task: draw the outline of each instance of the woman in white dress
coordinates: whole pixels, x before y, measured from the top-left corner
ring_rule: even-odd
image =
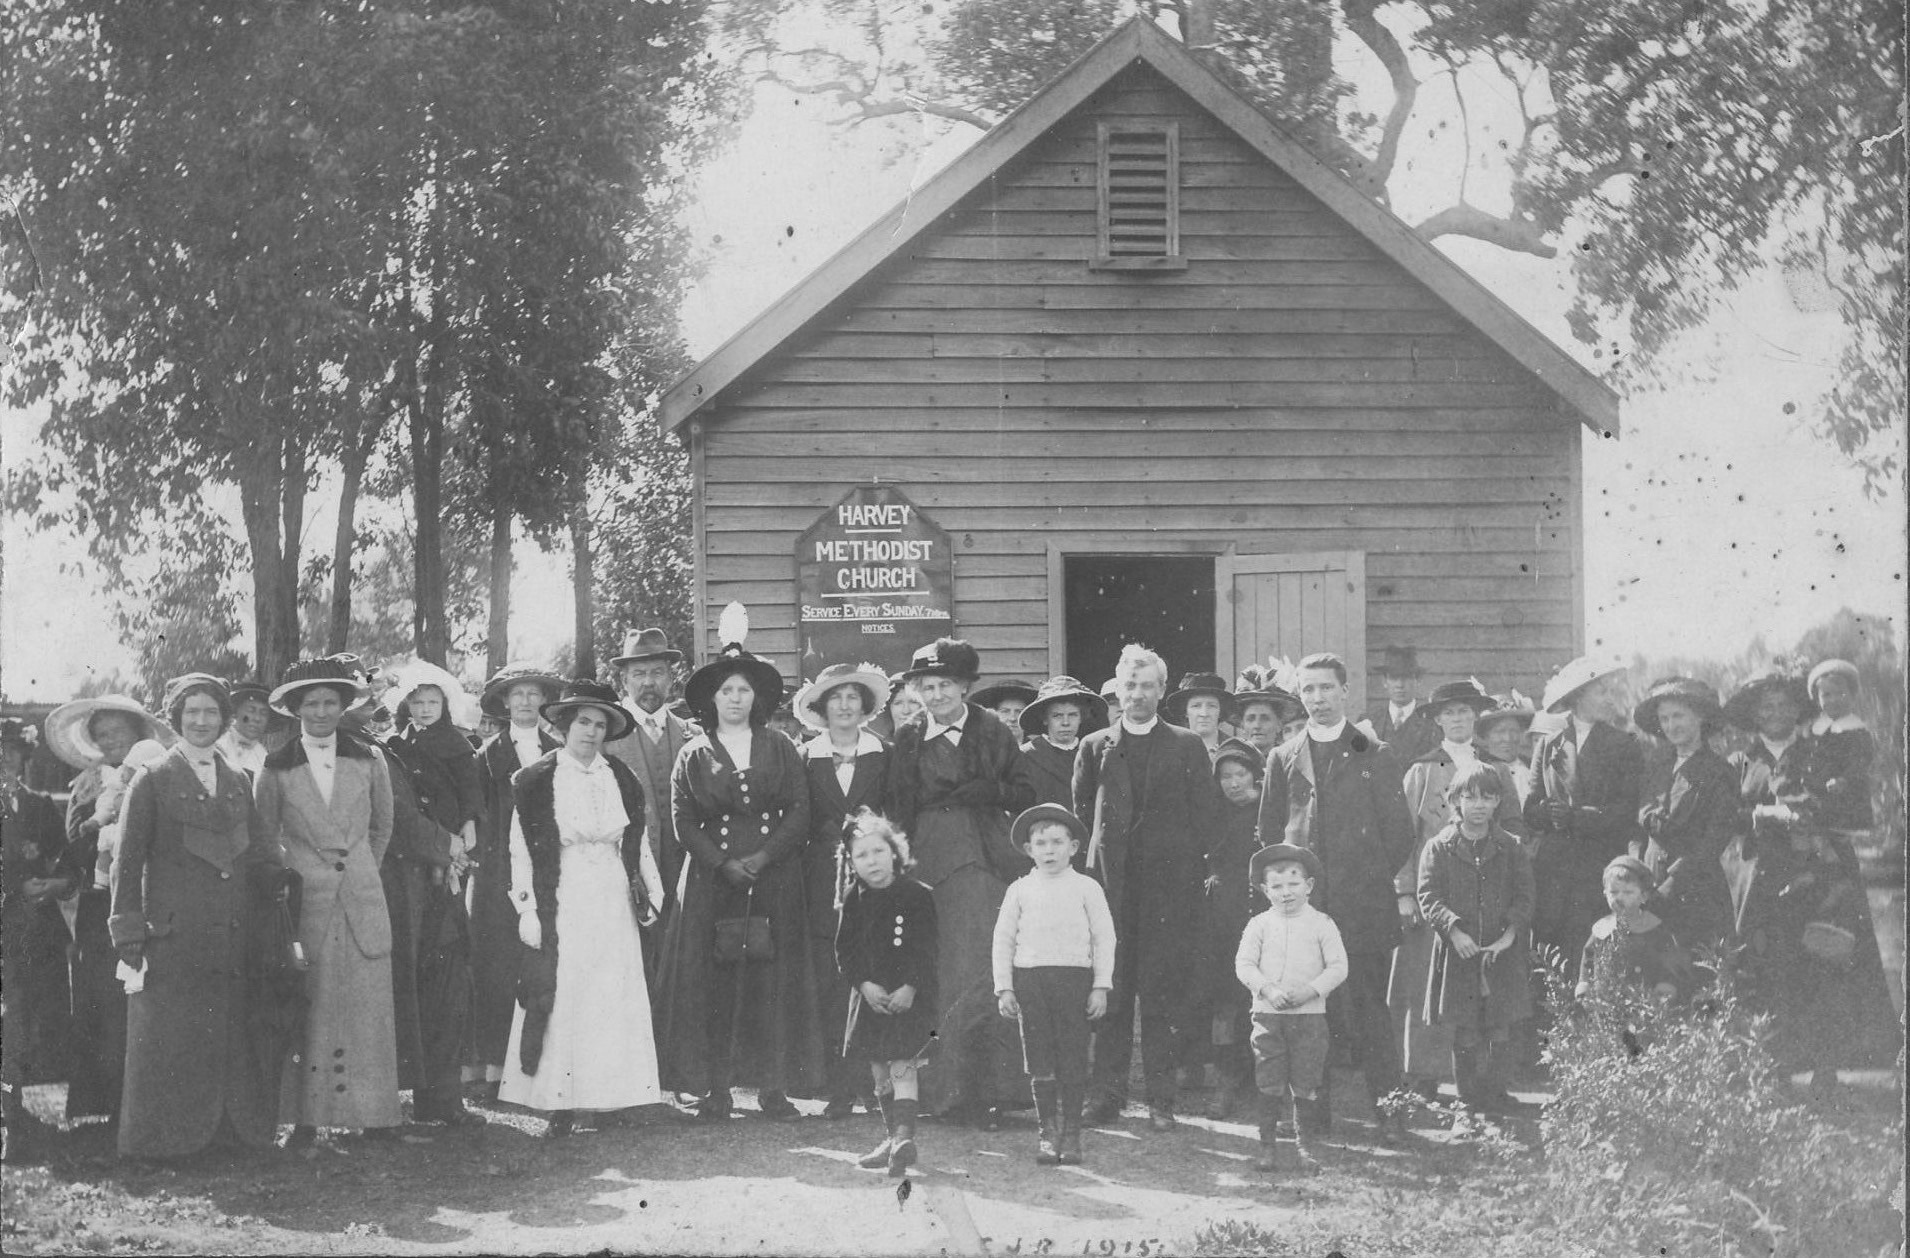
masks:
[[[643,833],[643,792],[633,770],[601,751],[604,744],[629,734],[632,721],[608,686],[578,678],[540,713],[559,733],[564,745],[516,773],[512,780],[515,811],[510,834],[511,900],[519,914],[519,938],[538,955],[526,959],[498,1099],[551,1113],[547,1136],[569,1135],[577,1111],[610,1111],[657,1103],[661,1097],[639,925],[652,923],[664,904],[660,875]]]

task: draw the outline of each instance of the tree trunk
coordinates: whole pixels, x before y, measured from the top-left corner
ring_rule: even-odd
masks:
[[[355,548],[355,508],[372,443],[369,432],[361,442],[355,434],[347,442],[343,456],[342,479],[333,557],[333,584],[326,649],[329,654],[347,651],[351,625],[353,560]],[[370,432],[376,432],[374,420]]]
[[[573,546],[573,585],[575,609],[575,637],[573,677],[595,677],[597,672],[594,647],[594,561],[591,546],[588,506],[580,501],[573,509],[570,526]]]
[[[443,391],[430,370],[431,350],[425,350],[427,366],[412,397],[408,415],[416,528],[414,548],[414,649],[421,659],[445,666],[448,649],[445,606],[446,586],[442,548],[442,525]]]
[[[298,654],[299,634],[297,607],[298,529],[302,520],[303,451],[288,441],[268,447],[270,453],[241,460],[238,473],[242,515],[252,562],[254,617],[255,667],[259,679],[275,682]],[[287,460],[291,461],[296,475],[288,475]]]
[[[493,506],[491,545],[489,617],[487,637],[487,676],[494,674],[504,667],[509,658],[509,634],[508,627],[511,603],[513,513],[501,499]]]
[[[1177,5],[1180,14],[1183,43],[1190,49],[1211,48],[1215,41],[1214,17],[1210,0],[1181,0]]]

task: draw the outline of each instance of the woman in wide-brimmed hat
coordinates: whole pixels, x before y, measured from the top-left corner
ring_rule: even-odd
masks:
[[[1487,757],[1507,768],[1517,788],[1517,798],[1521,806],[1531,790],[1529,733],[1532,729],[1537,708],[1516,689],[1505,694],[1494,696],[1495,707],[1479,714],[1474,731],[1474,741]]]
[[[1718,697],[1709,685],[1686,676],[1657,680],[1633,712],[1633,726],[1660,744],[1648,758],[1640,817],[1642,837],[1632,852],[1644,860],[1658,886],[1661,916],[1687,948],[1723,945],[1735,935],[1735,913],[1722,861],[1737,826],[1737,777],[1725,761],[1709,749],[1706,741],[1723,719]]]
[[[101,821],[93,815],[108,770],[117,770],[136,741],[150,737],[169,747],[178,737],[134,700],[124,695],[106,695],[74,700],[52,710],[44,724],[47,745],[57,757],[80,772],[71,783],[65,826],[67,845],[60,864],[60,875],[68,881],[67,894],[87,884],[94,866]]]
[[[256,921],[252,898],[273,893],[283,876],[280,852],[255,805],[251,781],[217,754],[216,745],[231,717],[231,699],[223,682],[204,674],[190,674],[168,683],[165,707],[183,741],[134,779],[128,794],[112,881],[111,938],[120,963],[137,974],[129,994],[118,1146],[122,1156],[183,1157],[220,1141],[261,1148],[273,1142],[278,1118],[281,1064],[252,1033],[248,974],[258,942],[239,924]]]
[[[924,1076],[921,1103],[930,1112],[950,1113],[988,1128],[998,1124],[1001,1106],[1030,1103],[1031,1097],[1009,1025],[996,1015],[992,974],[992,935],[1008,882],[1030,867],[1027,859],[1009,840],[1010,818],[1033,803],[1033,790],[1017,736],[994,713],[967,701],[967,693],[981,672],[978,652],[965,641],[946,637],[916,651],[906,672],[926,705],[925,721],[903,728],[894,744],[884,812],[911,837],[918,865],[914,875],[933,890],[940,929],[937,983],[945,1011],[934,1063]]]
[[[719,654],[689,677],[684,697],[705,732],[690,741],[679,756],[672,776],[672,804],[678,841],[686,855],[679,909],[666,934],[661,1015],[665,1083],[675,1091],[699,1094],[698,1116],[716,1120],[731,1113],[733,1086],[755,1087],[764,1117],[796,1117],[789,1093],[809,1095],[823,1084],[823,1033],[809,943],[809,918],[800,853],[809,839],[809,794],[803,760],[795,745],[766,727],[785,690],[776,665],[746,650],[747,615],[733,602],[718,620]]]
[[[850,994],[836,966],[836,930],[844,896],[855,883],[846,845],[858,810],[877,805],[888,760],[887,745],[867,728],[867,721],[889,689],[888,677],[874,664],[840,664],[828,667],[796,693],[791,703],[796,715],[816,734],[802,747],[810,804],[810,837],[803,858],[808,905],[809,943],[829,1061],[825,1118],[849,1118],[858,1097],[868,1097],[864,1107],[874,1109],[868,1073],[842,1053],[839,1029],[847,1024]]]
[[[1039,688],[1033,683],[1020,679],[1006,679],[969,692],[968,700],[978,706],[991,710],[1012,728],[1019,728],[1020,713],[1038,696]]]
[[[1249,664],[1238,676],[1231,698],[1238,738],[1266,754],[1285,740],[1291,727],[1296,734],[1306,721],[1306,710],[1298,698],[1275,684],[1267,668]]]
[[[267,834],[283,846],[286,862],[304,883],[298,936],[310,969],[307,978],[308,1009],[302,1048],[286,1069],[280,1114],[294,1124],[292,1147],[310,1145],[320,1128],[382,1130],[400,1125],[391,959],[392,937],[389,911],[379,870],[392,835],[393,801],[389,769],[375,748],[339,728],[347,710],[369,699],[370,689],[353,659],[330,657],[293,663],[269,698],[273,709],[299,720],[300,734],[267,758],[255,792]]]
[[[1210,760],[1217,755],[1224,740],[1221,725],[1232,718],[1232,693],[1219,675],[1211,673],[1190,673],[1183,676],[1179,687],[1164,699],[1162,710],[1167,720],[1190,730],[1200,736],[1207,748]]]
[[[503,722],[503,728],[478,750],[478,773],[484,808],[479,824],[470,896],[473,996],[473,1045],[466,1073],[471,1082],[480,1082],[488,1099],[496,1099],[514,1015],[521,946],[517,935],[518,915],[510,899],[510,830],[515,811],[512,777],[562,745],[542,724],[541,709],[561,696],[564,681],[550,670],[521,663],[507,664],[487,680],[480,698],[481,710]]]
[[[1076,755],[1082,737],[1107,724],[1107,704],[1073,677],[1062,675],[1048,679],[1020,715],[1019,726],[1026,739],[1021,745],[1037,803],[1055,804],[1072,809],[1072,782]],[[1077,869],[1085,866],[1085,850],[1076,854]]]
[[[603,1112],[656,1103],[661,1099],[657,1051],[639,926],[656,918],[664,905],[660,874],[644,836],[642,789],[632,769],[602,752],[603,745],[627,734],[633,720],[607,685],[581,677],[567,683],[560,697],[539,709],[564,743],[515,775],[510,843],[513,903],[519,914],[519,940],[539,956],[525,967],[534,978],[516,1012],[499,1090],[500,1100],[551,1113],[546,1135],[561,1136],[572,1131],[577,1112]]]

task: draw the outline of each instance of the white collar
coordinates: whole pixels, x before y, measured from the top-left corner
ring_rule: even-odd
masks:
[[[306,748],[316,750],[334,750],[337,743],[337,734],[335,730],[333,734],[320,738],[309,734],[301,730],[301,741]]]
[[[1820,736],[1826,733],[1842,733],[1866,729],[1867,726],[1861,716],[1855,712],[1833,719],[1821,713],[1815,718],[1811,726],[1811,733]]]
[[[259,740],[245,738],[238,733],[236,729],[228,729],[222,737],[230,741],[230,745],[238,751],[248,751],[260,745]]]
[[[1478,759],[1478,750],[1472,743],[1456,744],[1442,739],[1441,746],[1449,758],[1457,762],[1463,762]]]
[[[602,751],[595,755],[589,765],[579,761],[574,754],[565,749],[564,754],[557,756],[557,769],[561,772],[580,774],[595,774],[608,770],[608,763]]]
[[[509,738],[514,742],[540,742],[540,728],[536,723],[526,726],[520,726],[513,722],[508,728]]]
[[[1759,733],[1758,739],[1772,755],[1774,759],[1781,759],[1782,755],[1798,740],[1798,734],[1794,731],[1791,736],[1781,741],[1772,740],[1769,736]]]
[[[1143,724],[1137,724],[1123,714],[1121,718],[1121,725],[1127,733],[1138,735],[1145,735],[1151,732],[1160,721],[1158,713]]]
[[[835,750],[826,730],[811,740],[806,746],[807,758],[825,760],[834,759]],[[854,749],[855,755],[859,756],[880,752],[883,745],[880,739],[870,731],[863,729],[858,731],[858,739]]]
[[[626,695],[622,702],[623,706],[639,723],[651,728],[662,728],[667,718],[667,708],[660,708],[654,713],[647,712]]]
[[[962,732],[969,715],[969,706],[964,702],[957,717],[947,724],[940,723],[931,713],[926,713],[926,728],[924,742],[931,740],[947,730]]]
[[[1398,703],[1388,700],[1388,706],[1392,715],[1398,719],[1403,719],[1411,715],[1418,705],[1418,699],[1410,698],[1402,703]]]
[[[1331,727],[1322,727],[1309,721],[1306,730],[1308,737],[1316,742],[1327,743],[1339,740],[1344,734],[1347,724],[1346,718],[1343,717]]]
[[[210,746],[203,748],[194,747],[183,739],[175,745],[185,758],[195,764],[201,765],[211,763],[217,756],[217,746]]]

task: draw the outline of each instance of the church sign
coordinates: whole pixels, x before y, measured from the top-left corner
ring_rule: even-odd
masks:
[[[953,559],[947,533],[926,519],[898,489],[885,485],[865,485],[852,490],[800,535],[796,549],[797,599],[800,612],[800,674],[806,682],[830,665],[872,663],[891,673],[905,667],[916,649],[954,631],[952,612]]]

